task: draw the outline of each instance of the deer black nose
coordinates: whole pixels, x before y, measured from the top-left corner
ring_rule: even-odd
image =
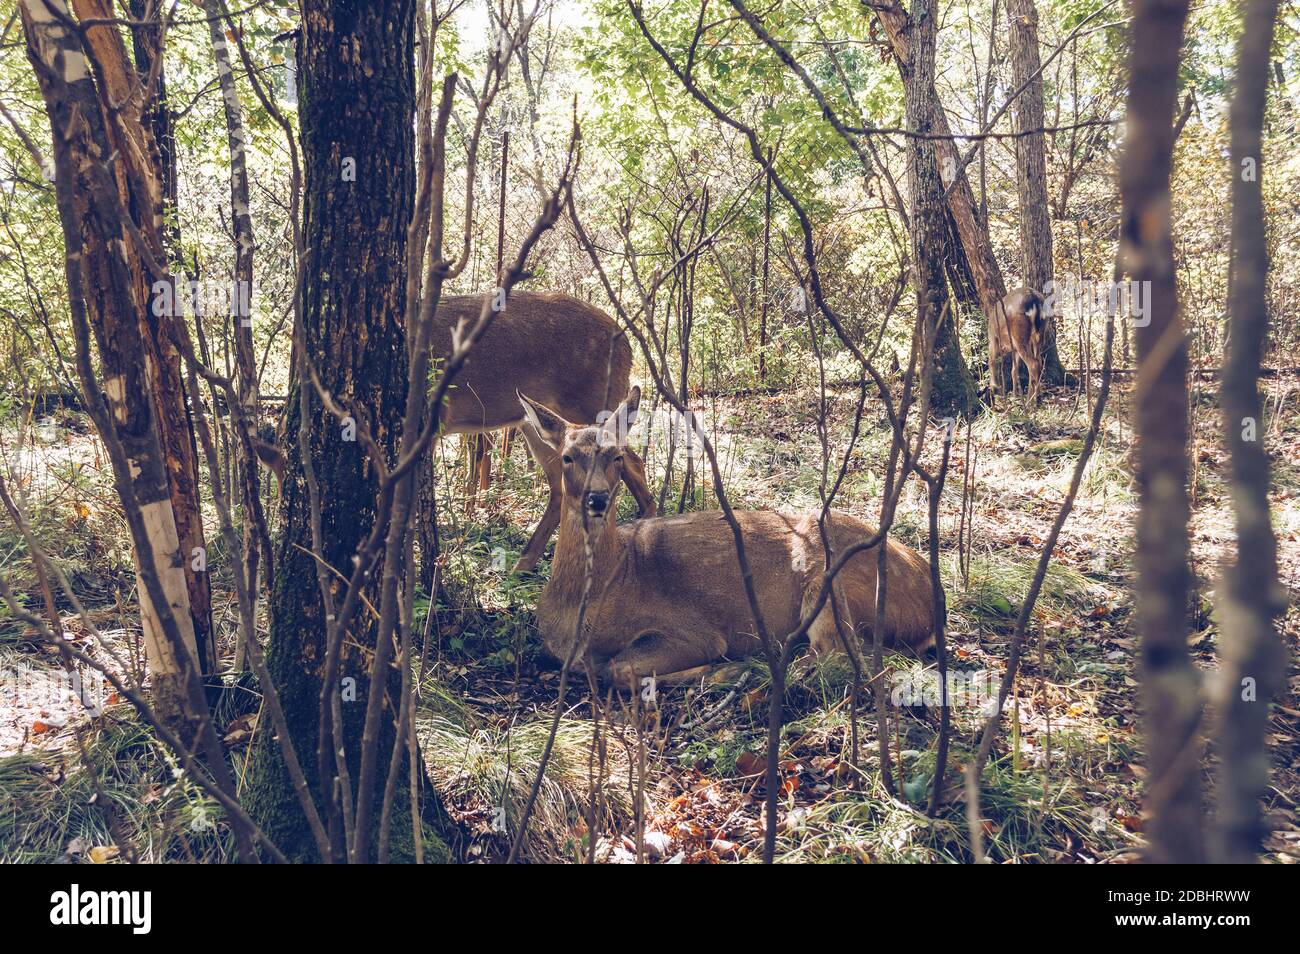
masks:
[[[589,492],[586,497],[586,506],[591,513],[598,516],[604,513],[609,503],[609,492]]]

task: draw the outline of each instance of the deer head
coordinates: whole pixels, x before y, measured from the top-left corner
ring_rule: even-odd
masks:
[[[629,430],[637,418],[640,399],[640,387],[633,387],[627,399],[615,411],[591,426],[578,426],[567,421],[554,411],[522,394],[518,394],[526,418],[544,441],[559,455],[562,468],[562,488],[565,509],[577,509],[587,518],[600,520],[612,513],[611,503],[624,476],[626,444]]]

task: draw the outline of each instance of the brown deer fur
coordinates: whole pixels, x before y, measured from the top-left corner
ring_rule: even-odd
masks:
[[[515,568],[518,572],[534,568],[560,519],[560,466],[556,453],[527,426],[516,393],[546,394],[537,398],[573,420],[592,424],[602,412],[612,411],[627,393],[633,353],[626,335],[604,311],[563,293],[516,292],[475,347],[450,392],[444,412],[444,434],[475,434],[518,425],[551,490],[547,508]],[[483,306],[483,296],[461,296],[442,300],[436,313],[435,345],[451,352],[451,331],[464,316],[472,325]],[[640,458],[630,450],[627,455],[628,486],[643,516],[654,516],[656,508]]]
[[[1029,398],[1036,403],[1039,399],[1043,369],[1042,352],[1046,330],[1045,304],[1040,294],[1030,289],[1021,287],[1011,291],[1002,299],[997,312],[990,320],[989,334],[990,400],[994,400],[1000,377],[1001,357],[1005,354],[1012,354],[1012,381],[1015,392],[1019,394],[1019,364],[1024,364],[1029,377]],[[1006,384],[1002,381],[1002,391],[1007,392]]]
[[[284,452],[276,445],[253,435],[250,439],[254,451],[260,461],[271,470],[276,478],[277,486],[282,488],[284,482],[286,458]]]
[[[560,519],[561,467],[556,452],[527,425],[516,392],[531,393],[571,421],[595,422],[601,413],[612,410],[627,393],[633,352],[626,336],[609,316],[597,308],[563,293],[515,292],[472,351],[449,393],[443,411],[443,433],[473,435],[513,426],[520,427],[533,456],[548,481],[550,495],[546,511],[514,569],[520,572],[534,568]],[[481,295],[445,298],[435,312],[434,346],[446,357],[452,350],[452,331],[464,317],[468,328],[478,319],[484,300]],[[652,516],[657,512],[641,460],[630,448],[625,455],[625,479],[643,515]],[[263,447],[257,447],[259,457],[282,477],[283,463],[270,462]]]
[[[584,619],[584,652],[604,680],[631,688],[648,675],[662,676],[728,657],[748,656],[761,649],[741,580],[732,534],[720,511],[708,511],[615,524],[613,499],[626,472],[626,427],[573,426],[553,410],[520,395],[534,431],[561,455],[563,515],[550,577],[538,603],[538,624],[546,651],[563,661],[572,650],[586,576],[588,535],[591,541],[592,575]],[[801,516],[767,511],[737,512],[760,606],[768,629],[779,636],[792,632],[818,595],[825,567],[817,514]],[[919,651],[929,646],[933,637],[930,579],[927,562],[905,545],[889,541],[886,642]],[[875,623],[877,548],[853,556],[837,578],[834,591],[847,632],[869,635]],[[871,527],[846,513],[832,511],[829,532],[832,555],[873,534]],[[808,632],[813,652],[843,650],[828,601]],[[636,388],[614,419],[634,421],[641,392]]]

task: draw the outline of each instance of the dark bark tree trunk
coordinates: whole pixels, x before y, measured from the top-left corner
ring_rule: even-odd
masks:
[[[936,414],[968,414],[974,404],[973,385],[963,359],[950,308],[945,267],[949,223],[937,163],[936,139],[920,138],[935,131],[933,90],[938,27],[932,14],[916,14],[919,4],[915,3],[909,47],[910,59],[904,72],[907,128],[920,134],[908,141],[907,176],[911,207],[913,281],[916,291],[921,335],[935,334],[933,345],[934,374],[932,381],[931,406]]]
[[[1013,107],[1017,132],[1038,131],[1016,138],[1017,177],[1023,282],[1032,289],[1046,294],[1053,276],[1053,247],[1047,185],[1045,146],[1044,96],[1038,45],[1038,16],[1033,0],[1007,0],[1013,82],[1015,89],[1024,86]],[[1044,346],[1044,384],[1060,384],[1064,379],[1064,371],[1057,352],[1056,323],[1053,319]]]
[[[1002,274],[993,252],[986,225],[981,216],[965,170],[961,169],[957,174],[956,183],[948,194],[948,203],[962,243],[985,317],[993,316],[1006,291]],[[909,58],[909,38],[914,28],[910,18],[900,3],[889,7],[876,7],[875,11],[890,41],[896,62],[904,75]],[[941,139],[933,141],[942,177],[946,169],[959,170],[961,158],[952,139]],[[935,86],[932,81],[928,90],[931,106],[930,114],[932,133],[947,137],[951,132]],[[929,15],[938,15],[932,4]],[[945,180],[944,185],[947,189],[952,184]]]
[[[164,229],[167,240],[174,252],[179,242],[179,230],[176,214],[177,192],[177,164],[176,146],[167,91],[166,68],[159,66],[154,108],[148,113],[154,140],[159,152],[158,166],[164,218]],[[132,28],[133,48],[137,71],[140,75],[147,75],[156,59],[161,41],[161,27],[156,23]],[[145,21],[151,10],[150,0],[130,0],[129,8],[133,20]]]
[[[1170,182],[1178,72],[1188,0],[1139,0],[1133,5],[1126,145],[1120,168],[1122,202],[1121,253],[1124,270],[1139,284],[1148,306],[1148,321],[1135,329],[1139,371],[1135,398],[1140,510],[1137,522],[1137,609],[1142,641],[1142,681],[1148,765],[1147,792],[1149,858],[1157,862],[1196,862],[1204,860],[1200,774],[1200,679],[1188,653],[1189,542],[1187,345],[1178,307],[1172,236]]]
[[[1270,699],[1282,687],[1287,654],[1274,628],[1274,618],[1286,608],[1286,591],[1278,583],[1277,546],[1271,525],[1269,501],[1270,465],[1265,447],[1263,412],[1257,386],[1268,321],[1266,291],[1268,268],[1261,180],[1263,123],[1267,96],[1269,60],[1278,0],[1250,0],[1246,7],[1237,58],[1236,86],[1230,110],[1233,270],[1229,342],[1221,389],[1226,442],[1232,454],[1233,502],[1237,531],[1237,559],[1226,569],[1221,646],[1223,676],[1218,747],[1220,757],[1217,861],[1246,864],[1257,859],[1262,835],[1260,800],[1268,788],[1269,758],[1266,742]]]
[[[405,402],[407,359],[403,328],[407,228],[414,204],[414,3],[410,0],[358,3],[341,0],[304,0],[299,62],[299,111],[305,170],[305,276],[299,332],[306,357],[335,401],[368,426],[379,447],[391,456],[397,445]],[[319,705],[327,630],[313,556],[310,500],[299,443],[290,442],[282,497],[283,533],[277,544],[275,584],[270,599],[271,622],[269,664],[300,759],[325,817],[331,818],[331,841],[340,852],[344,836],[325,800],[337,797],[333,779],[319,779],[317,754]],[[312,413],[306,427],[319,493],[324,562],[339,571],[337,594],[341,596],[354,554],[375,520],[378,483],[361,441],[349,437],[337,418],[324,408],[305,368],[299,365],[296,388],[306,388]],[[332,739],[330,751],[345,750],[352,779],[356,779],[367,700],[371,691],[387,691],[379,763],[387,766],[392,749],[398,683],[373,688],[367,681],[375,628],[368,613],[357,620],[344,643],[339,684],[328,689],[342,698],[343,739]],[[274,742],[263,738],[253,757],[247,796],[249,811],[290,858],[314,858],[317,853]],[[392,859],[410,858],[411,814],[401,792],[393,814]],[[299,432],[298,400],[291,399],[286,433]],[[384,772],[378,772],[373,797],[382,800]],[[374,568],[369,580],[380,580],[383,567]]]

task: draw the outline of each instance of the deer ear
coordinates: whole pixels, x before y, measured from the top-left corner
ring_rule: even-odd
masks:
[[[517,391],[517,395],[523,408],[526,421],[531,424],[545,442],[555,450],[559,450],[563,443],[565,431],[569,423],[548,408]]]
[[[626,445],[628,435],[637,420],[641,394],[640,386],[634,386],[625,400],[602,422],[602,432],[612,438],[616,445],[621,448]]]
[[[636,423],[641,397],[641,389],[638,384],[632,388],[624,402],[622,407],[626,409],[627,420],[629,427]]]

